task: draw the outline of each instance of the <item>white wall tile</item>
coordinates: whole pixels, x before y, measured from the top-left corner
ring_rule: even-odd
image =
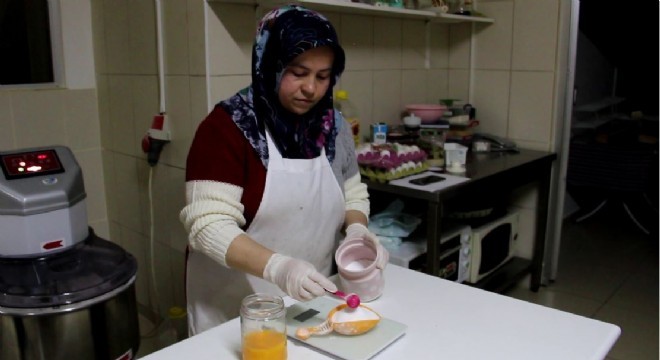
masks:
[[[205,22],[204,9],[208,6],[206,1],[191,0],[187,0],[187,27],[186,25],[188,40],[189,74],[202,75],[206,74],[206,59],[205,36]],[[210,15],[214,16],[211,10]]]
[[[115,188],[108,192],[108,197],[116,199],[119,223],[125,228],[128,228],[135,232],[143,233],[143,227],[146,222],[143,217],[139,179],[137,175],[137,168],[136,159],[130,156],[119,154],[115,154],[114,160],[116,179]]]
[[[136,159],[138,180],[137,185],[139,201],[138,202],[139,209],[138,210],[141,215],[142,219],[140,232],[145,235],[149,235],[151,231],[150,227],[151,225],[151,213],[157,211],[152,209],[153,205],[149,198],[150,194],[148,189],[150,172],[152,170],[152,182],[155,182],[155,178],[159,177],[162,171],[161,168],[166,168],[168,167],[164,164],[158,168],[150,167],[145,159]],[[161,194],[154,190],[153,189],[151,195],[154,199]]]
[[[494,23],[486,25],[477,25],[475,33],[475,54],[474,63],[476,69],[501,70],[509,70],[511,67],[511,62],[513,23],[513,1],[503,1],[501,2],[493,2],[479,3],[479,11],[492,18],[496,19]]]
[[[139,180],[138,175],[136,158],[123,154],[117,153],[115,152],[112,158],[112,165],[115,167],[111,170],[114,175],[114,182],[116,182],[119,187],[127,186],[128,185],[137,184]]]
[[[97,93],[93,88],[89,90],[74,90],[66,91],[62,94],[64,106],[64,121],[66,128],[66,142],[69,147],[74,150],[80,150],[100,147],[100,124],[98,116]]]
[[[92,17],[90,1],[88,0],[59,1],[60,27],[60,32],[63,59],[62,59],[64,82],[68,89],[90,89],[95,88],[95,65],[92,30]]]
[[[474,79],[475,87],[473,94],[474,101],[473,104],[476,108],[476,119],[481,122],[476,130],[501,136],[507,136],[507,131],[509,114],[510,74],[508,71],[478,70],[474,72],[475,80]]]
[[[12,111],[12,104],[11,100],[12,92],[4,92],[0,91],[0,151],[4,151],[14,149],[17,145],[14,136],[14,121]]]
[[[98,74],[97,79],[97,98],[98,114],[100,138],[102,146],[107,149],[112,149],[112,127],[110,111],[109,79],[109,75],[104,75]]]
[[[121,241],[121,246],[128,252],[135,257],[138,264],[138,268],[137,277],[135,283],[136,297],[139,304],[150,304],[149,277],[149,271],[146,270],[150,268],[147,255],[147,239],[139,233],[124,227],[120,227]]]
[[[132,93],[134,92],[132,79],[128,76],[118,75],[112,75],[108,77],[108,102],[109,106],[108,111],[111,135],[111,143],[104,145],[110,150],[131,153],[137,137],[133,122],[134,117],[132,104],[133,100]]]
[[[179,220],[179,214],[185,205],[185,170],[179,168],[167,166],[160,166],[153,174],[153,191],[156,196],[153,200],[154,222],[154,229],[156,241],[162,245],[175,249],[183,253],[187,245],[187,234],[182,224]],[[156,194],[168,194],[168,196],[163,197]]]
[[[470,70],[458,70],[450,69],[448,72],[449,77],[448,82],[448,98],[461,100],[467,103],[469,96],[469,82]],[[434,103],[438,103],[439,99],[434,102]]]
[[[207,96],[206,77],[202,76],[193,76],[189,77],[190,87],[191,115],[188,124],[190,133],[194,135],[194,134],[200,122],[206,117],[210,110],[207,100]]]
[[[86,200],[87,214],[88,221],[93,222],[101,221],[107,218],[106,198],[105,187],[105,181],[102,157],[101,151],[98,147],[97,149],[73,150],[74,154],[81,168],[84,181],[85,191],[87,196]]]
[[[113,221],[109,222],[109,232],[110,234],[109,238],[105,238],[108,240],[123,247],[121,243],[121,231],[120,227],[117,222],[111,222]]]
[[[427,83],[428,71],[421,69],[419,70],[402,70],[401,85],[401,111],[405,111],[404,106],[408,104],[418,104],[426,102],[427,95],[429,95],[429,91],[427,89]]]
[[[177,306],[185,308],[186,303],[185,288],[185,252],[174,249],[170,249],[170,261],[171,279],[173,290],[173,304]]]
[[[129,39],[130,30],[129,23],[129,9],[127,0],[104,0],[103,10],[104,18],[104,29],[105,41],[106,69],[109,74],[128,74],[131,69],[131,60],[134,59],[130,56]]]
[[[97,77],[98,79],[99,74],[103,74],[107,73],[106,58],[105,25],[104,15],[105,16],[103,5],[103,0],[99,1],[90,1],[91,5],[92,38],[94,55],[94,64]]]
[[[525,1],[516,0],[515,3],[513,29],[513,47],[512,70],[543,70],[550,71],[554,70],[556,59],[556,53],[559,10],[558,0],[547,0]]]
[[[130,11],[128,12],[129,38],[129,51],[128,55],[130,59],[130,73],[142,75],[147,74],[157,74],[158,70],[157,57],[156,15],[155,10],[155,2],[147,1],[130,1]]]
[[[256,23],[253,7],[241,5],[210,3],[211,9],[208,20],[210,75],[226,75],[249,74],[251,67],[251,53],[255,35]]]
[[[448,89],[449,85],[449,71],[446,69],[432,69],[427,72],[428,73],[427,82],[427,90],[428,92],[425,99],[426,103],[434,104],[438,103],[439,99],[444,98],[449,98],[449,93]]]
[[[64,114],[63,95],[66,90],[45,90],[41,91],[17,91],[12,94],[12,104],[16,141],[17,147],[32,147],[66,143],[66,135],[64,119]]]
[[[552,151],[553,147],[553,143],[546,141],[534,141],[517,139],[516,141],[515,141],[518,147],[532,150],[545,151]]]
[[[251,77],[248,75],[238,75],[234,76],[215,76],[210,79],[210,90],[211,94],[210,98],[213,105],[232,96],[242,89],[249,85],[251,81]]]
[[[445,24],[435,23],[431,23],[430,28],[429,40],[430,54],[430,68],[434,69],[439,68],[449,68],[449,57],[450,51],[449,36],[450,26]]]
[[[177,184],[170,184],[171,177],[170,175],[172,167],[168,166],[158,166],[160,167],[150,169],[152,178],[152,188],[153,194],[151,202],[147,211],[153,219],[154,233],[155,240],[163,245],[170,246],[171,231],[175,226],[181,224],[178,220],[178,214],[181,209],[174,209],[170,204],[170,197],[177,197],[180,203],[180,199],[185,196],[185,182],[183,181]],[[168,194],[168,196],[159,196],[156,194]]]
[[[471,27],[471,23],[459,23],[461,24],[451,25],[449,29],[449,40],[450,44],[449,65],[450,69],[469,69],[470,65],[470,61]]]
[[[322,14],[332,25],[334,27],[337,34],[339,38],[339,42],[343,45],[341,36],[340,32],[341,26],[341,20],[342,14],[340,13],[335,12],[323,11]]]
[[[130,154],[146,159],[146,155],[142,152],[141,142],[147,131],[151,126],[154,116],[160,113],[158,76],[154,75],[146,75],[144,76],[133,76],[131,80],[132,92],[133,124],[134,132],[134,136],[131,140],[129,147],[123,148],[123,151],[129,151]]]
[[[169,167],[166,176],[167,181],[164,187],[167,194],[171,194],[167,198],[165,219],[169,233],[168,242],[169,246],[178,251],[184,252],[187,245],[187,233],[179,219],[179,214],[186,204],[185,193],[185,170],[173,167]]]
[[[104,179],[104,184],[106,196],[106,203],[108,219],[110,226],[111,235],[113,235],[113,228],[112,223],[117,224],[119,220],[120,205],[116,196],[108,196],[111,194],[116,194],[120,188],[116,179],[116,173],[115,156],[121,156],[107,150],[103,150],[102,155]],[[119,240],[119,236],[115,239]]]
[[[554,73],[548,72],[512,72],[510,107],[510,118],[508,134],[509,138],[524,140],[542,142],[549,142],[551,138],[552,124],[552,114]]]
[[[89,221],[89,225],[94,231],[95,235],[106,240],[110,240],[111,233],[110,228],[110,226],[106,218],[102,220],[94,221]]]
[[[373,89],[374,99],[373,118],[374,122],[384,122],[390,124],[394,124],[398,123],[400,117],[400,113],[403,109],[401,102],[401,70],[382,70],[373,72]]]
[[[168,309],[174,304],[173,284],[174,280],[171,276],[171,265],[170,256],[171,252],[168,246],[154,239],[155,241],[147,240],[147,260],[150,266],[152,260],[155,272],[152,276],[155,281],[155,289],[151,278],[148,283],[152,285],[151,291],[158,291],[153,295],[158,297],[157,303],[159,306],[159,314],[167,314]],[[153,260],[152,255],[151,246],[153,246]]]
[[[190,51],[189,47],[188,14],[188,2],[184,1],[166,1],[161,3],[163,18],[163,47],[165,62],[165,74],[174,75],[184,75],[189,73],[189,57]],[[200,5],[204,3],[199,1]]]
[[[402,69],[423,69],[426,65],[426,26],[423,21],[415,20],[403,20],[402,24],[403,28],[402,39]]]
[[[346,90],[350,99],[357,107],[360,120],[360,133],[361,139],[365,139],[369,138],[370,124],[377,121],[374,118],[373,108],[375,101],[375,95],[373,91],[373,86],[374,76],[372,71],[345,71],[342,77],[339,85],[335,87],[335,90],[340,89]]]
[[[343,15],[341,19],[341,27],[339,31],[343,47],[346,54],[346,70],[363,70],[372,69],[373,65],[373,45],[374,41],[373,32],[374,31],[373,18],[364,16],[354,15]]]
[[[401,20],[390,18],[374,18],[374,50],[373,69],[397,69],[401,68],[401,55],[402,27]]]
[[[166,98],[166,108],[172,141],[165,146],[161,155],[161,160],[163,163],[181,167],[185,167],[187,152],[194,132],[190,126],[191,110],[190,85],[189,76],[166,76],[167,91]]]

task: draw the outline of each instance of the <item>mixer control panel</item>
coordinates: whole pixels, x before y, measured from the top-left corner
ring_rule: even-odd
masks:
[[[0,165],[7,180],[19,179],[34,176],[62,173],[64,169],[54,149],[47,149],[35,151],[0,155]]]

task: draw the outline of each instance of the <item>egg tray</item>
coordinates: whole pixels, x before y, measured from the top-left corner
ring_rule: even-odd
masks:
[[[426,171],[430,166],[425,162],[416,162],[414,168],[406,168],[402,165],[394,169],[387,170],[380,168],[360,165],[359,167],[361,175],[372,181],[383,183],[393,180],[406,177],[412,175]]]
[[[410,165],[424,162],[427,157],[427,153],[419,147],[415,145],[405,145],[397,143],[387,143],[380,145],[367,144],[362,146],[356,150],[356,154],[358,165],[364,167],[384,170],[389,171],[393,169],[397,169],[404,165],[410,167]]]

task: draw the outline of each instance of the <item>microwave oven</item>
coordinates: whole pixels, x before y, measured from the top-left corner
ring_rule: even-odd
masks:
[[[432,274],[444,279],[460,283],[467,281],[469,275],[471,227],[465,225],[455,225],[444,229],[438,245],[438,262],[439,266],[438,273]],[[427,273],[427,247],[426,240],[418,242],[403,242],[401,248],[390,252],[390,262],[399,265],[407,267],[411,269]],[[415,245],[416,254],[412,257],[413,252],[409,251]],[[404,254],[409,256],[402,256]]]
[[[467,282],[471,283],[475,283],[481,280],[502,266],[514,256],[518,234],[519,222],[519,212],[511,212],[506,215],[471,229],[469,271]]]

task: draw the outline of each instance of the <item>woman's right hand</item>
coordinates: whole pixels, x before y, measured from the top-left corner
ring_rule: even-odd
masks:
[[[275,253],[270,258],[264,269],[263,278],[277,285],[290,296],[299,301],[307,301],[324,295],[326,290],[333,292],[337,291],[336,285],[316,270],[313,265],[308,262],[290,257],[282,254]]]

